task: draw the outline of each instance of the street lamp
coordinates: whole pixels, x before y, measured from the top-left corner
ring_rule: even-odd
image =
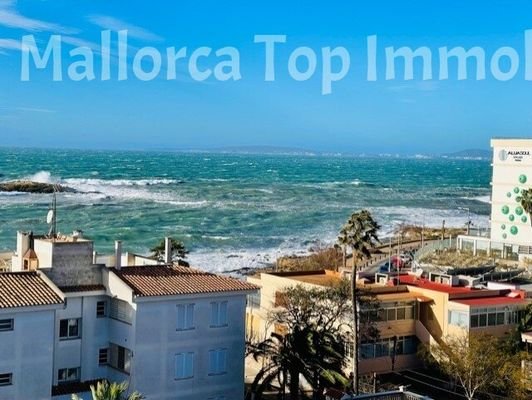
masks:
[[[458,207],[459,210],[467,211],[468,215],[468,219],[466,224],[467,226],[467,234],[469,237],[470,233],[470,228],[472,224],[470,213],[470,208],[468,207]]]

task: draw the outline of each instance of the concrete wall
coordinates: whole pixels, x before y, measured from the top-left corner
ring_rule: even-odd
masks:
[[[20,310],[10,309],[0,310],[0,319],[14,318],[14,331],[0,332],[0,373],[13,373],[13,385],[0,387],[0,400],[29,399],[33,400],[50,399],[51,391],[53,364],[54,330],[54,309],[25,308]]]
[[[225,295],[196,296],[192,299],[188,296],[165,301],[139,301],[137,305],[136,326],[136,342],[132,367],[132,387],[154,400],[166,400],[178,398],[185,400],[205,399],[222,395],[227,399],[242,399],[244,395],[244,332],[245,294]],[[194,352],[194,377],[189,379],[175,380],[175,355],[182,352]],[[227,374],[215,376],[208,376],[209,360],[209,349],[227,348]],[[186,304],[195,303],[194,310],[194,330],[176,331],[177,317],[176,305]],[[211,301],[228,301],[228,324],[224,327],[210,328]]]
[[[58,287],[67,286],[97,284],[102,284],[101,270],[101,266],[92,264],[93,254],[93,244],[91,241],[69,242],[53,242],[46,240],[40,240],[36,239],[34,245],[35,251],[39,260],[39,266]]]

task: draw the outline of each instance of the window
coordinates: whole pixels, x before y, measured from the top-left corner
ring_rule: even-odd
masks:
[[[471,309],[471,315],[470,319],[472,328],[483,328],[489,326],[495,326],[516,324],[519,320],[518,316],[520,311],[517,307],[505,306],[503,307],[479,308]]]
[[[109,349],[108,354],[109,356],[108,365],[125,373],[129,374],[131,371],[131,351],[128,349],[118,345],[111,343]]]
[[[214,375],[225,374],[227,371],[227,349],[217,349],[209,351],[209,375]]]
[[[449,324],[452,325],[461,327],[466,328],[469,326],[469,313],[465,312],[450,310],[449,313]]]
[[[364,321],[393,321],[398,320],[413,319],[415,316],[415,302],[390,302],[388,303],[382,303],[378,310],[379,311],[370,309],[364,310],[361,311],[361,320]]]
[[[247,306],[254,309],[259,309],[260,307],[260,292],[256,292],[247,296]]]
[[[175,379],[183,379],[192,378],[194,373],[193,374],[194,366],[194,352],[188,352],[184,353],[177,353],[175,356]]]
[[[79,319],[65,319],[60,321],[60,331],[59,333],[60,339],[66,340],[67,339],[76,339],[81,337],[81,332],[80,328],[81,320]]]
[[[177,323],[176,330],[187,330],[194,329],[194,304],[187,304],[185,305],[177,305]]]
[[[59,369],[58,372],[58,383],[76,382],[80,380],[80,369],[81,368],[78,367],[74,368],[67,368]]]
[[[105,365],[108,363],[109,349],[107,348],[101,348],[103,349],[99,349],[98,358],[98,364],[101,365]]]
[[[211,320],[210,327],[220,327],[227,326],[227,308],[228,302],[224,301],[222,302],[211,302]]]
[[[12,373],[4,373],[0,374],[0,386],[7,386],[12,385]]]
[[[98,301],[96,307],[96,314],[97,318],[101,318],[106,316],[107,312],[107,302],[105,301]]]
[[[14,329],[14,319],[4,319],[0,320],[0,331],[10,331]]]
[[[393,355],[415,354],[417,350],[418,340],[415,336],[398,336],[400,337],[383,339],[376,342],[362,343],[360,349],[360,355],[362,359],[368,359],[382,357],[390,357]]]
[[[133,310],[131,306],[125,301],[119,299],[113,298],[111,301],[109,317],[131,325],[133,318]]]

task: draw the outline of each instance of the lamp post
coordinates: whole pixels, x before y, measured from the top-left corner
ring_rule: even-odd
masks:
[[[458,209],[460,210],[467,211],[468,215],[467,220],[466,226],[467,224],[467,234],[469,237],[470,233],[470,228],[472,224],[470,213],[470,208],[468,207],[459,207]]]

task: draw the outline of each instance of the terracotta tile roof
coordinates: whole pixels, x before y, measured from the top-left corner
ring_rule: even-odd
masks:
[[[253,291],[259,289],[257,286],[241,280],[217,275],[186,267],[161,265],[155,266],[139,266],[123,267],[119,270],[112,268],[111,270],[133,289],[135,295],[140,296],[159,296],[225,292],[244,291]]]
[[[65,293],[78,292],[101,291],[105,291],[106,289],[104,285],[100,284],[95,284],[93,285],[85,285],[67,286],[63,286],[59,287],[60,290]]]
[[[10,272],[0,273],[0,308],[9,308],[35,306],[45,305],[62,304],[63,300],[46,282],[36,271],[31,272]]]

